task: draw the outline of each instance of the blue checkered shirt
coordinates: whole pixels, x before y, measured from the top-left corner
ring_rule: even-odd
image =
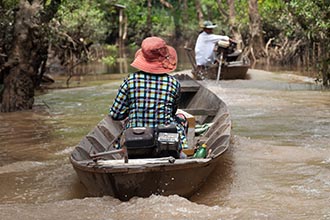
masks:
[[[128,122],[126,127],[157,127],[157,125],[167,125],[173,123],[177,124],[178,129],[184,146],[186,143],[184,132],[184,128],[180,125],[176,123],[175,117],[180,91],[180,84],[173,76],[166,74],[150,74],[140,71],[129,75],[120,86],[118,93],[110,110],[109,115],[115,120],[122,120],[128,117]]]

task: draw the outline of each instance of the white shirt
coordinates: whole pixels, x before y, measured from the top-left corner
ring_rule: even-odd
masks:
[[[213,64],[215,60],[214,47],[216,43],[220,40],[229,40],[229,37],[227,36],[212,34],[207,34],[207,33],[203,31],[204,32],[200,33],[197,39],[195,47],[195,54],[196,64],[199,65],[204,65]]]

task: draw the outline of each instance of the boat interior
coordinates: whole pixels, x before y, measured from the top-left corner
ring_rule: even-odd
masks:
[[[207,157],[211,158],[219,155],[227,149],[230,137],[231,123],[227,107],[223,101],[216,95],[196,81],[188,77],[178,75],[177,77],[181,84],[181,96],[179,110],[180,111],[185,113],[189,122],[189,125],[187,137],[189,146],[189,149],[183,149],[190,159],[194,151],[194,147],[200,143],[205,143],[208,147],[209,153]],[[71,160],[78,162],[95,161],[99,159],[114,160],[122,160],[124,156],[122,151],[114,147],[119,140],[123,130],[123,123],[119,121],[115,121],[107,116],[99,122],[79,143],[71,154]],[[207,128],[198,136],[195,135],[198,126]]]

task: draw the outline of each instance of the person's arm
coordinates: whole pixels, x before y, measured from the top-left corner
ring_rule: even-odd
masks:
[[[230,38],[227,36],[222,35],[211,34],[209,35],[208,36],[207,42],[208,41],[212,41],[210,42],[216,43],[220,40],[229,41]]]
[[[178,84],[177,93],[175,97],[175,102],[173,108],[173,110],[172,114],[175,115],[177,111],[181,96],[181,86],[179,82]]]
[[[129,113],[128,94],[128,80],[126,79],[120,87],[118,91],[117,95],[111,108],[110,107],[109,116],[114,120],[123,120],[128,117]]]

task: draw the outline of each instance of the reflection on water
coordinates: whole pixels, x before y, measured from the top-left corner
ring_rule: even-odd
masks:
[[[78,75],[85,76],[88,74],[98,75],[108,73],[115,74],[119,74],[117,73],[123,74],[136,71],[136,69],[130,66],[134,59],[136,51],[131,50],[127,49],[125,56],[122,58],[118,58],[116,62],[112,65],[107,65],[101,62],[97,61],[93,62],[89,62],[88,64],[81,64],[74,68],[74,72],[73,75]],[[193,67],[189,60],[185,50],[183,47],[177,47],[176,49],[179,61],[177,65],[177,71],[185,70]]]
[[[95,198],[87,198],[68,159],[68,155],[83,136],[105,115],[116,93],[120,80],[105,83],[107,79],[101,79],[91,87],[50,91],[46,94],[38,96],[36,105],[43,106],[27,112],[0,114],[0,219],[90,219],[260,219],[330,219],[330,211],[328,207],[330,195],[330,133],[330,91],[325,91],[310,83],[310,79],[289,74],[274,74],[255,70],[250,72],[251,80],[222,81],[218,84],[213,81],[206,81],[207,86],[221,96],[229,107],[233,123],[233,143],[216,170],[203,188],[189,200],[178,196],[152,196],[148,198],[134,198],[127,202],[121,202],[111,197]],[[81,79],[82,85],[85,79]]]

